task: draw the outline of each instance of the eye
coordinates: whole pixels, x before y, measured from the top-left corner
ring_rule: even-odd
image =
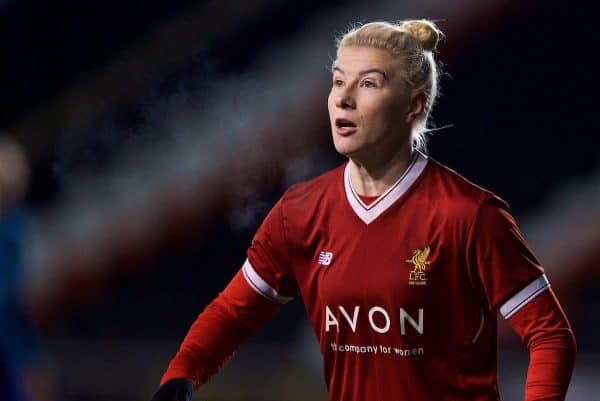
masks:
[[[377,86],[377,85],[374,81],[370,80],[364,80],[363,82],[362,80],[361,86],[368,88],[376,88]]]
[[[343,81],[340,79],[334,79],[333,81],[333,85],[338,87],[343,85]]]

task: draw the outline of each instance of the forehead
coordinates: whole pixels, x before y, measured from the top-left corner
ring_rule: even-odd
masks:
[[[386,71],[390,71],[398,67],[398,63],[388,51],[371,47],[363,46],[346,46],[339,49],[337,58],[334,63],[334,67],[338,67],[346,73],[356,73],[360,71],[371,69],[382,69]]]

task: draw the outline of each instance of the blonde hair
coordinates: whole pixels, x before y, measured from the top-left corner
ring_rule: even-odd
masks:
[[[431,21],[425,19],[400,21],[396,24],[387,22],[372,22],[352,28],[337,41],[337,57],[344,46],[368,46],[388,51],[392,56],[402,61],[403,74],[405,79],[412,88],[423,92],[426,97],[426,101],[423,112],[418,116],[413,125],[411,135],[413,146],[418,149],[425,150],[427,139],[426,135],[428,131],[427,123],[436,98],[438,94],[438,86],[439,68],[433,55],[439,40],[443,35],[440,29]]]

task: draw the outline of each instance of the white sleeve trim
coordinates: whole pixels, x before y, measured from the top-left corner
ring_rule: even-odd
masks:
[[[500,314],[506,319],[508,319],[524,306],[545,290],[551,286],[545,274],[536,279],[503,304],[500,308]]]
[[[294,299],[292,297],[286,297],[279,294],[276,289],[270,286],[267,282],[263,280],[255,270],[247,258],[243,265],[242,269],[244,276],[251,287],[258,293],[268,299],[272,301],[277,303],[284,304]]]

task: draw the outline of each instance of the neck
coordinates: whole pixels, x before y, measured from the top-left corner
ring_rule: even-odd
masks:
[[[404,146],[384,160],[370,161],[360,160],[350,157],[350,179],[353,187],[358,194],[366,196],[379,196],[389,189],[404,173],[409,166],[414,156],[414,151],[409,143],[408,146]]]

